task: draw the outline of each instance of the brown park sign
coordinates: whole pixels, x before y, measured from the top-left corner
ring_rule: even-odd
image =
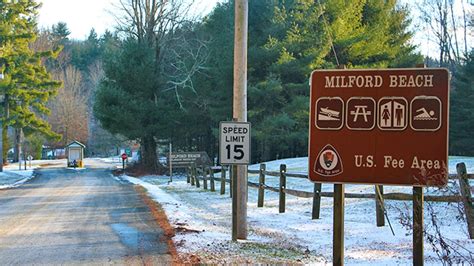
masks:
[[[314,182],[345,183],[360,183],[423,186],[439,186],[446,185],[447,181],[449,86],[449,72],[445,69],[421,69],[352,70],[320,70],[312,72],[311,81],[311,95],[309,145],[309,179]]]
[[[207,153],[205,152],[176,152],[171,154],[171,161],[173,168],[186,168],[194,164],[194,165],[199,166],[208,166],[212,165],[212,163]],[[169,155],[167,159],[167,162],[169,166]]]

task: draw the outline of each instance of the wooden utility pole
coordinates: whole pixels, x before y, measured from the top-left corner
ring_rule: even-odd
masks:
[[[235,21],[234,44],[234,72],[233,95],[233,118],[236,118],[238,122],[247,122],[247,68],[248,12],[248,0],[235,0]],[[234,168],[236,171],[235,176],[236,195],[232,195],[237,199],[234,201],[236,205],[236,212],[237,218],[232,220],[237,224],[232,227],[236,229],[236,239],[247,239],[247,180],[248,174],[247,169],[247,165],[238,165]]]

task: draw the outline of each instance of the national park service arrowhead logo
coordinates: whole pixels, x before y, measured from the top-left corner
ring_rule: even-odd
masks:
[[[332,145],[328,144],[321,150],[316,159],[314,167],[314,172],[322,176],[326,176],[328,177],[337,175],[343,172],[342,160],[335,148]]]

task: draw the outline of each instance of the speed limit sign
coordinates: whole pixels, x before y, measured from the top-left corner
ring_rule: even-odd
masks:
[[[236,164],[236,165],[240,164],[244,165],[250,163],[250,130],[251,128],[250,123],[244,122],[220,122],[219,147],[219,153],[220,163],[224,165]]]

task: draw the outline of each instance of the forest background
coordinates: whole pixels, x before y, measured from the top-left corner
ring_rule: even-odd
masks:
[[[6,12],[1,18],[2,71],[7,79],[0,80],[0,86],[8,96],[8,119],[4,119],[4,127],[16,128],[17,135],[24,131],[26,152],[37,154],[40,146],[61,147],[75,139],[87,144],[89,155],[109,155],[111,148],[140,143],[144,166],[159,169],[158,157],[172,142],[174,151],[206,151],[213,159],[218,153],[217,131],[219,122],[232,120],[233,50],[233,1],[220,2],[210,14],[202,18],[193,18],[189,1],[153,1],[157,5],[146,8],[148,0],[121,0],[116,27],[99,36],[93,28],[85,40],[70,39],[67,24],[60,22],[48,29],[38,29],[36,22],[37,6],[33,0],[18,10],[18,14],[26,14],[31,21],[25,27],[27,34],[12,34],[15,22]],[[472,38],[473,20],[472,4],[467,1],[421,1],[416,5],[422,26],[430,32],[438,54],[423,57],[413,44],[413,13],[408,6],[394,0],[386,1],[366,0],[286,1],[249,1],[248,119],[252,124],[252,162],[307,155],[309,100],[309,75],[314,69],[353,68],[393,68],[414,67],[422,62],[429,67],[446,67],[452,72],[450,123],[450,155],[474,155],[474,76],[474,52],[468,40]],[[15,43],[23,42],[23,58],[37,58],[37,65],[28,74],[36,76],[43,72],[44,81],[20,82],[26,75],[16,68],[20,52],[10,48]],[[15,138],[4,139],[4,149],[15,146]],[[0,8],[10,12],[15,6],[6,1]],[[462,6],[461,12],[454,11],[454,3]],[[31,123],[33,116],[38,123]]]

